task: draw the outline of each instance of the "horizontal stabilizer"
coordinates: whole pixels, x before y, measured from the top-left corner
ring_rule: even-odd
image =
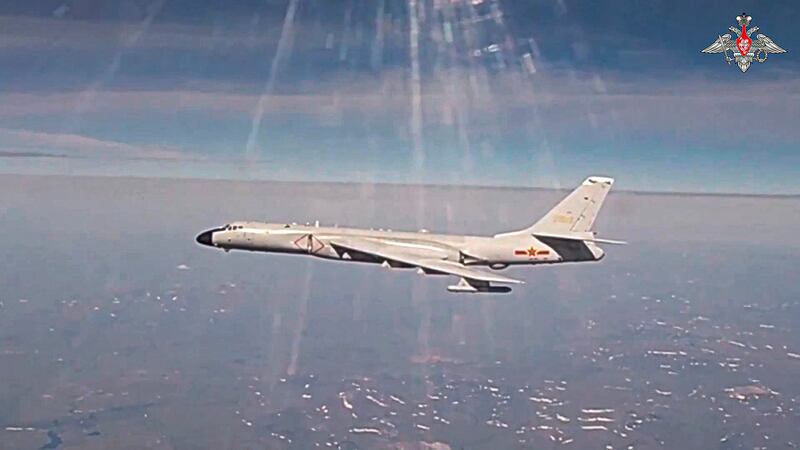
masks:
[[[592,233],[575,233],[571,234],[557,233],[531,233],[535,238],[554,239],[587,242],[602,244],[619,245],[627,245],[626,241],[595,238]]]

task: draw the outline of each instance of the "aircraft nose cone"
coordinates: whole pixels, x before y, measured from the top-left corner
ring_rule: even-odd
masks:
[[[215,230],[209,230],[200,234],[196,237],[196,241],[200,244],[208,246],[212,246],[213,242],[212,237]]]

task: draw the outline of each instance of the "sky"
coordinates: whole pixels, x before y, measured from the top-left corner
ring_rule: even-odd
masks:
[[[441,0],[232,0],[196,1],[172,0],[36,0],[0,4],[0,173],[295,180],[569,187],[591,174],[616,176],[620,190],[777,194],[800,194],[797,174],[800,106],[798,5],[789,1],[714,3],[679,1],[639,1]],[[699,53],[729,27],[743,10],[753,16],[753,24],[788,51],[750,68],[744,75],[720,56]]]

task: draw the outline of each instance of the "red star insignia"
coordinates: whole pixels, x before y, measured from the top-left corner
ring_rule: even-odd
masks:
[[[536,255],[536,249],[532,246],[527,249],[527,253],[529,257],[532,257]]]

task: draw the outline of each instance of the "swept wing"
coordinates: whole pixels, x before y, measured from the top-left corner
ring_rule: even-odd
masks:
[[[475,281],[512,284],[521,284],[523,281],[505,277],[464,265],[456,262],[439,259],[421,257],[397,247],[374,240],[359,238],[333,239],[330,243],[337,251],[356,252],[369,255],[379,260],[390,261],[421,268],[425,270],[452,275]]]

